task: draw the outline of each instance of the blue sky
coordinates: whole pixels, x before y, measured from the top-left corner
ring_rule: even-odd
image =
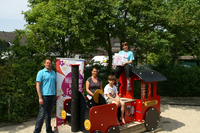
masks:
[[[0,31],[4,31],[9,32],[14,31],[16,29],[25,29],[24,25],[26,24],[26,23],[24,19],[24,15],[20,13],[22,13],[22,11],[26,11],[30,9],[27,5],[28,5],[28,0],[0,0]]]

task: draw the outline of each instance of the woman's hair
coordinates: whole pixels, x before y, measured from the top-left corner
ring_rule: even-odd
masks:
[[[98,72],[98,70],[94,65],[92,68],[92,72],[95,68]]]
[[[116,79],[115,75],[109,75],[108,78],[108,80],[116,80]]]

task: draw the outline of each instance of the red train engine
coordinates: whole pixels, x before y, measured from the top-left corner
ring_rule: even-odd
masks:
[[[144,125],[146,130],[150,131],[155,130],[158,124],[160,116],[160,97],[157,93],[157,81],[165,81],[167,78],[160,73],[154,70],[146,69],[137,69],[132,71],[131,78],[131,85],[130,83],[131,90],[129,91],[126,90],[127,86],[127,80],[123,71],[119,79],[121,85],[119,88],[119,95],[121,100],[125,102],[125,121],[127,124],[132,123],[140,123]],[[104,98],[102,90],[97,90],[94,94],[92,100],[88,100],[82,93],[78,92],[76,95],[78,98],[79,104],[76,109],[72,109],[72,101],[75,99],[66,99],[63,103],[63,110],[62,114],[63,120],[63,124],[70,123],[73,132],[80,131],[88,133],[117,133],[124,132],[120,126],[117,126],[117,118],[119,121],[120,112],[115,104],[107,104]],[[136,89],[136,82],[139,82],[140,86],[140,98],[134,98],[134,89]],[[77,119],[75,124],[75,128],[73,128],[73,122],[72,124],[73,119]],[[76,111],[76,115],[67,116],[67,114],[72,114],[73,111]],[[119,123],[123,126],[123,122]],[[73,94],[73,87],[72,92]]]

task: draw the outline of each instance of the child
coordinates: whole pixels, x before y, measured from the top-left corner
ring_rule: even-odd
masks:
[[[119,86],[121,85],[119,82],[119,77],[123,70],[124,70],[127,78],[127,91],[128,91],[132,90],[130,88],[131,72],[132,70],[131,66],[132,62],[134,59],[134,57],[133,52],[129,51],[129,44],[127,42],[123,42],[125,43],[122,43],[123,50],[118,53],[124,56],[123,57],[122,63],[124,63],[120,66],[117,66],[115,70],[116,81],[116,85],[119,90]]]
[[[125,125],[124,115],[125,107],[125,106],[124,102],[121,101],[118,95],[118,92],[116,86],[115,87],[114,83],[116,79],[114,75],[110,75],[109,74],[108,79],[109,84],[106,85],[104,89],[104,96],[108,104],[109,103],[114,103],[118,106],[116,107],[120,107],[121,105],[121,116],[120,118]],[[119,121],[117,119],[117,124],[120,125]]]

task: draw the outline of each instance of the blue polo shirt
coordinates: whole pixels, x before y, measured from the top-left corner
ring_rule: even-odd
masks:
[[[46,95],[55,95],[55,82],[57,82],[57,80],[55,72],[54,72],[52,69],[50,73],[45,67],[44,69],[40,70],[37,74],[36,80],[37,82],[41,82],[40,88],[41,92],[41,95],[45,96]]]

